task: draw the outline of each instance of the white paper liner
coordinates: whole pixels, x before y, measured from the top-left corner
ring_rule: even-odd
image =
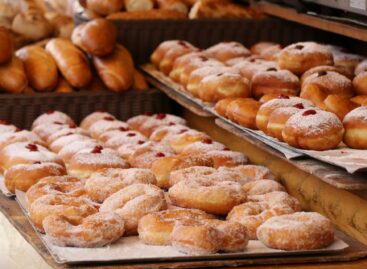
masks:
[[[4,177],[1,173],[0,175],[0,189],[3,194],[8,197],[13,197],[16,195],[12,193],[7,189],[7,188],[4,181]]]
[[[111,245],[105,247],[95,248],[83,248],[61,247],[56,246],[47,240],[46,236],[38,232],[31,223],[36,232],[57,263],[71,263],[106,262],[118,261],[123,262],[164,261],[172,260],[176,261],[181,260],[220,259],[253,257],[274,256],[304,255],[325,253],[337,253],[343,251],[349,245],[337,237],[332,244],[326,248],[316,250],[302,251],[285,251],[268,248],[257,240],[250,240],[245,252],[237,253],[225,253],[201,256],[193,256],[187,255],[178,251],[174,248],[170,246],[159,246],[147,245],[141,242],[137,236],[124,237]],[[16,199],[26,216],[28,217],[28,212],[26,206],[26,200],[24,192],[16,190]]]

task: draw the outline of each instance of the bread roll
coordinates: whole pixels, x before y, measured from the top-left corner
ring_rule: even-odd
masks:
[[[22,61],[14,55],[9,63],[2,65],[0,65],[0,89],[2,89],[8,92],[13,93],[19,93],[23,92],[27,85],[28,84],[27,79],[23,65]]]
[[[107,19],[118,20],[129,20],[150,19],[183,19],[187,18],[186,14],[173,10],[154,9],[152,10],[140,11],[124,12],[120,12],[112,14],[107,17]]]
[[[92,75],[87,58],[82,51],[80,51],[71,41],[64,39],[60,38],[56,38],[49,41],[46,46],[46,50],[52,55],[56,62],[58,68],[66,80],[74,87],[80,88],[87,85],[92,79]]]
[[[4,64],[10,61],[12,57],[13,49],[13,41],[10,33],[6,28],[2,27],[0,27],[0,41],[1,39],[0,46],[0,65]]]
[[[124,4],[124,0],[86,0],[87,8],[99,14],[104,15],[108,15],[119,11],[123,8]]]
[[[108,89],[117,92],[128,90],[132,86],[134,79],[134,67],[133,60],[128,50],[121,45],[117,45],[113,53],[105,57],[99,57],[93,56],[93,62],[95,67],[101,79]]]
[[[72,18],[55,12],[46,12],[48,13],[44,13],[45,17],[53,28],[53,36],[58,37],[66,38],[70,38],[74,28],[74,23]]]
[[[58,73],[56,64],[54,60],[50,54],[43,48],[39,46],[27,46],[17,51],[16,54],[23,62],[26,74],[29,80],[30,85],[37,91],[49,91],[53,89],[57,85],[58,79]]]
[[[153,0],[124,0],[124,3],[126,11],[140,11],[149,10],[153,9],[154,4]]]
[[[188,7],[186,3],[182,0],[157,0],[158,7],[161,9],[174,10],[187,14],[188,12]]]
[[[134,81],[133,86],[132,86],[134,90],[145,90],[149,89],[149,86],[143,74],[137,70],[135,68],[134,73]]]
[[[89,22],[79,29],[80,33],[80,39],[81,47],[91,54],[100,57],[106,56],[106,55],[111,53],[115,47],[116,43],[117,33],[116,27],[112,23],[105,19],[99,18],[101,19],[96,19]]]
[[[82,30],[86,24],[87,23],[84,23],[80,24],[74,28],[71,35],[71,39],[72,43],[80,48],[85,51],[87,50],[83,47],[83,45],[81,40],[81,36]]]
[[[74,91],[74,90],[70,84],[63,78],[60,78],[58,82],[58,84],[55,89],[55,92],[62,93],[69,93]]]

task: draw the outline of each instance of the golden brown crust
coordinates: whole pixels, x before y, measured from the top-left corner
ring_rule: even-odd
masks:
[[[28,82],[26,74],[24,68],[24,66],[21,60],[15,56],[13,56],[10,62],[7,63],[3,65],[0,65],[0,89],[2,89],[8,92],[13,93],[20,93],[24,91],[27,86]]]
[[[13,42],[12,37],[9,31],[4,27],[0,27],[0,41],[1,39],[0,46],[0,65],[2,65],[10,61],[12,57],[13,51]]]
[[[124,1],[122,0],[86,0],[86,4],[87,8],[98,14],[103,15],[108,15],[118,11],[122,9],[124,5]]]
[[[120,12],[114,13],[108,16],[107,15],[107,19],[116,20],[131,20],[152,19],[157,20],[174,19],[186,19],[187,15],[184,13],[175,10],[157,9],[154,9],[150,10],[138,11],[124,12]]]
[[[227,106],[225,115],[231,120],[241,125],[242,126],[253,129],[256,129],[256,117],[258,110],[261,106],[260,102],[257,101],[251,98],[238,98],[228,104]]]

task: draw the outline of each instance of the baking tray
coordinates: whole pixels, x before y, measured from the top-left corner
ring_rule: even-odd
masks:
[[[184,254],[169,246],[158,246],[146,245],[141,242],[137,236],[124,237],[111,245],[100,248],[83,248],[61,247],[55,246],[47,240],[46,236],[38,232],[31,222],[35,231],[56,262],[62,264],[105,263],[114,263],[118,262],[125,263],[148,262],[155,262],[184,261],[215,260],[241,258],[280,257],[310,255],[336,255],[341,253],[347,249],[349,245],[341,239],[336,237],[334,242],[329,247],[317,250],[299,251],[286,251],[273,249],[265,247],[259,240],[250,240],[246,252],[236,253],[223,253],[211,255],[194,256]],[[25,192],[16,190],[16,200],[29,221],[26,203]]]

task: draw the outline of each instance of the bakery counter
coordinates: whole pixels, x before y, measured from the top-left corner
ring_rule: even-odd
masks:
[[[289,161],[278,152],[267,146],[258,140],[255,141],[240,134],[236,135],[216,125],[213,118],[203,118],[185,110],[184,114],[191,127],[201,130],[207,133],[216,140],[225,144],[233,150],[240,151],[247,154],[251,162],[269,167],[272,171],[280,180],[290,194],[296,197],[301,203],[304,209],[319,212],[331,219],[339,228],[362,243],[367,244],[367,181],[365,181],[363,175],[359,176],[350,176],[342,170],[320,162],[309,159],[301,159],[293,161]]]

